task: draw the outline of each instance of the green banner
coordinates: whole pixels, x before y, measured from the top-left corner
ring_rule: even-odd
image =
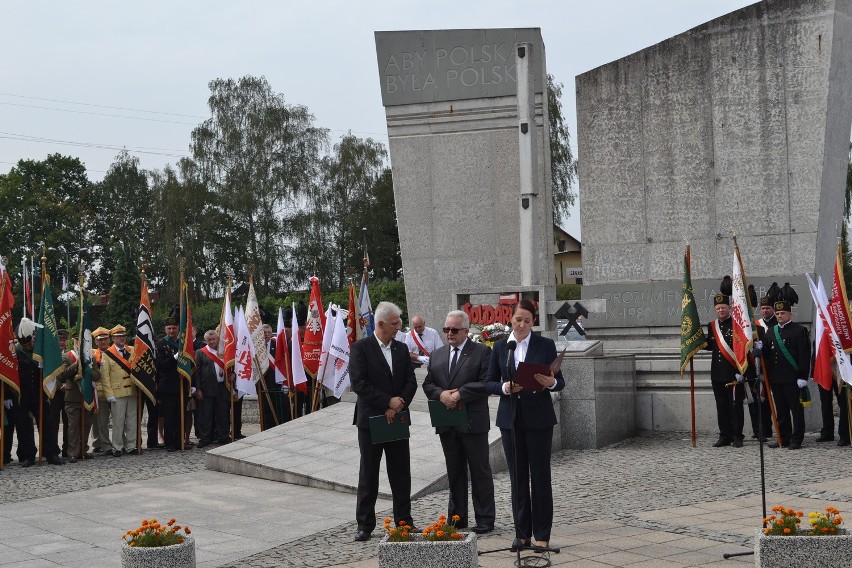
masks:
[[[49,279],[45,283],[41,299],[39,313],[38,324],[35,336],[35,344],[33,358],[40,363],[42,368],[43,386],[45,392],[52,400],[57,388],[57,377],[63,369],[62,351],[59,345],[57,333],[58,329],[56,321]]]
[[[680,372],[683,373],[688,363],[696,353],[707,345],[706,337],[700,321],[691,283],[691,254],[689,245],[687,245],[684,261],[684,276],[682,286],[683,293],[682,302],[681,337],[680,343],[681,351],[681,359]]]

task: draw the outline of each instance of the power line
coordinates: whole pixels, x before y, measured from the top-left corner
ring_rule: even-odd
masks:
[[[133,108],[98,104],[47,98],[14,94],[10,93],[4,93],[0,92],[0,96],[5,96],[25,99],[72,104],[76,105],[127,111],[148,113],[190,118],[195,118],[204,120],[209,117],[161,111],[146,110]]]
[[[131,150],[135,153],[139,153],[169,157],[180,158],[188,156],[188,152],[175,154],[182,151],[169,149],[145,147],[139,147],[99,143],[74,141],[63,140],[33,136],[6,132],[0,132],[0,139],[5,139],[41,143],[46,143],[111,150],[116,151],[126,150]]]
[[[128,116],[93,112],[87,111],[68,109],[64,109],[15,103],[0,101],[0,104],[5,105],[19,107],[70,113],[108,117],[119,118],[142,121],[155,122],[196,126],[196,123],[185,122],[162,119]]]

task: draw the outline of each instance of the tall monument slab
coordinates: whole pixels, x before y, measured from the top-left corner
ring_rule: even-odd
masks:
[[[594,328],[654,328],[679,325],[682,257],[687,241],[692,245],[693,279],[697,296],[709,299],[723,275],[732,272],[732,229],[738,237],[747,276],[764,287],[773,280],[797,284],[802,303],[793,315],[802,322],[811,320],[809,293],[803,279],[804,272],[830,275],[842,216],[852,110],[852,0],[765,0],[714,20],[651,47],[576,77],[584,276],[583,297],[608,299],[607,313],[594,316],[588,326]]]
[[[396,208],[409,314],[423,313],[428,325],[439,328],[447,311],[459,307],[459,298],[496,305],[502,292],[532,293],[541,303],[554,298],[552,271],[552,216],[544,46],[538,29],[481,29],[471,30],[393,31],[375,33],[380,86],[387,119]]]

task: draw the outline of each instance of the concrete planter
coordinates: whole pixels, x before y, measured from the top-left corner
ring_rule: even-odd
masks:
[[[755,566],[762,568],[800,568],[806,566],[852,566],[852,536],[844,530],[842,534],[831,536],[768,536],[759,531],[755,539]]]
[[[194,539],[190,536],[186,536],[183,543],[175,545],[162,547],[131,547],[124,541],[121,547],[121,568],[195,568],[196,564]]]
[[[478,559],[476,541],[476,533],[462,533],[466,537],[458,541],[443,541],[437,542],[427,541],[420,535],[414,535],[414,539],[410,542],[388,542],[387,534],[378,545],[379,568],[396,568],[408,566],[423,568],[473,568],[478,567]]]

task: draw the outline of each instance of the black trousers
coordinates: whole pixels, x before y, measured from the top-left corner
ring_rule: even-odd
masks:
[[[512,437],[513,429],[501,429],[503,447],[509,470],[512,489],[512,499],[516,538],[529,539],[532,535],[536,540],[549,541],[553,517],[553,504],[550,461],[553,427],[541,429],[526,430],[516,424],[514,444]]]
[[[164,440],[166,448],[181,449],[181,440],[184,434],[180,429],[180,417],[181,403],[179,393],[158,393],[159,407],[159,415],[164,419]]]
[[[242,422],[242,413],[243,397],[239,397],[233,404],[234,411],[233,412],[233,434],[236,439],[242,436],[241,430]]]
[[[838,436],[840,440],[849,441],[847,401],[846,396],[847,389],[839,387],[836,381],[833,381],[831,390],[827,390],[818,385],[821,409],[822,421],[822,427],[820,433],[823,438],[834,439],[834,417],[833,398],[837,399],[839,411],[839,419]]]
[[[55,393],[53,399],[50,399],[50,412],[52,424],[55,425],[56,433],[58,438],[58,427],[61,421],[62,427],[62,436],[61,453],[63,457],[67,457],[69,433],[68,432],[68,418],[64,406],[65,392],[57,388]]]
[[[18,445],[16,453],[19,461],[29,460],[35,460],[38,450],[38,442],[33,425],[33,419],[38,427],[39,408],[37,402],[30,401],[23,406],[15,403],[6,413],[11,428],[4,432],[4,452],[6,457],[10,457],[12,444],[12,428],[17,433]],[[53,422],[50,410],[50,402],[45,395],[43,402],[42,440],[43,448],[43,456],[48,457],[59,456],[61,451],[58,444],[58,428]]]
[[[805,426],[804,409],[799,400],[799,388],[794,384],[772,384],[771,387],[776,408],[779,432],[783,447],[795,442],[801,444],[804,438]]]
[[[197,402],[196,415],[196,433],[200,441],[210,443],[217,440],[222,441],[230,438],[229,426],[230,422],[230,407],[229,394],[224,383],[219,383],[216,396],[205,396]]]
[[[144,402],[144,406],[147,412],[148,417],[146,431],[147,429],[147,440],[146,444],[149,449],[157,448],[159,446],[158,435],[158,426],[159,410],[158,405],[151,401],[146,395],[142,394],[142,398]]]
[[[360,464],[356,506],[356,518],[359,530],[373,531],[376,526],[375,504],[378,496],[380,467],[383,452],[386,456],[386,468],[393,499],[393,511],[395,524],[405,521],[410,527],[414,524],[411,515],[411,484],[409,439],[377,444],[372,444],[369,428],[358,428],[358,438],[360,453]]]
[[[743,402],[745,397],[743,384],[738,384],[734,387],[727,387],[721,382],[713,382],[712,385],[716,406],[720,439],[730,442],[736,439],[743,440],[744,414]]]
[[[771,411],[767,396],[760,400],[759,395],[759,389],[756,382],[752,391],[752,395],[755,402],[748,404],[748,408],[754,437],[759,437],[759,427],[761,421],[763,426],[763,437],[768,439],[772,437],[772,424]],[[758,405],[760,406],[758,413]]]
[[[478,433],[474,434],[460,433],[454,429],[446,433],[439,434],[447,466],[450,492],[447,517],[452,520],[453,515],[459,515],[460,519],[456,527],[465,527],[469,524],[468,505],[468,470],[470,474],[471,491],[476,525],[493,527],[496,515],[493,478],[489,460],[488,433]]]

